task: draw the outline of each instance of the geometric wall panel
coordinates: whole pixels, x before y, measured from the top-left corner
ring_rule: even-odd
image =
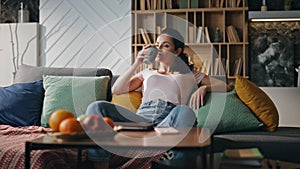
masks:
[[[131,1],[125,0],[40,0],[40,17],[39,21],[41,25],[41,51],[40,55],[41,65],[51,67],[103,67],[111,69],[114,74],[120,74],[130,66],[131,54]]]

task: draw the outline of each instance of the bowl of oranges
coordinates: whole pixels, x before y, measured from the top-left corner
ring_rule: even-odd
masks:
[[[90,139],[88,138],[95,139],[110,139],[117,133],[113,130],[114,126],[114,123],[112,119],[108,117],[103,117],[97,114],[83,115],[77,117],[71,112],[67,110],[59,109],[52,113],[49,119],[49,127],[53,130],[47,134],[57,139],[69,140],[86,139]]]

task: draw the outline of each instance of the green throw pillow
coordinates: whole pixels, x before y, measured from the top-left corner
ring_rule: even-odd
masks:
[[[47,127],[49,126],[48,123],[50,115],[57,109],[64,109],[73,112],[77,116],[84,114],[89,104],[97,100],[106,100],[108,83],[110,78],[109,76],[89,77],[63,76],[44,76],[43,79],[44,83],[45,95],[42,114],[41,119],[41,125]]]
[[[251,111],[238,97],[234,88],[232,91],[225,93],[207,93],[205,97],[205,105],[196,111],[197,121],[198,122],[197,127],[206,127],[211,129],[215,133],[233,132],[236,131],[254,130],[259,128],[263,125],[254,115]]]

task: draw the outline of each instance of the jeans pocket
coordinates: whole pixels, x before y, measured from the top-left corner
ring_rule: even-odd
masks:
[[[158,99],[159,100],[156,100],[144,103],[142,105],[137,112],[137,114],[149,120],[153,123],[159,124],[169,113],[175,106],[174,104]]]

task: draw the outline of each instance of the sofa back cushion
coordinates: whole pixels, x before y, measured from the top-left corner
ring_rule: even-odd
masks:
[[[19,68],[16,74],[14,81],[15,83],[19,83],[30,82],[43,79],[43,75],[64,76],[91,76],[89,77],[96,76],[109,76],[110,78],[107,89],[107,101],[111,101],[112,97],[111,90],[111,80],[113,77],[112,73],[109,69],[103,68],[68,68],[48,67],[43,67],[31,66],[23,64],[24,65],[19,65]]]
[[[0,87],[0,124],[4,124],[14,126],[26,126],[33,125],[40,126],[40,120],[42,109],[43,104],[44,94],[43,84],[41,80],[32,82],[24,83],[19,83],[15,84],[5,87]]]

